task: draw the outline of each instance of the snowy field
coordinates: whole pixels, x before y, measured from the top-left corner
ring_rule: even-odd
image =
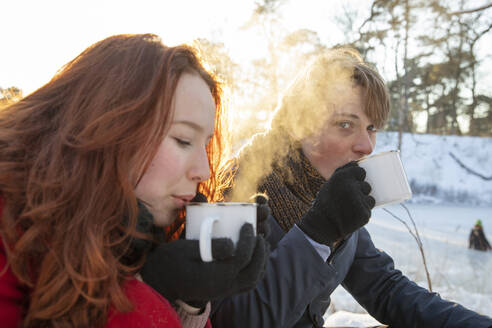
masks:
[[[443,298],[457,302],[472,310],[492,317],[492,280],[490,276],[492,272],[492,251],[482,252],[468,249],[468,237],[471,229],[477,219],[481,219],[488,239],[492,243],[492,207],[473,207],[446,205],[430,205],[406,204],[417,226],[422,241],[434,292],[438,292]],[[376,246],[391,255],[395,262],[395,267],[400,270],[408,277],[421,286],[427,288],[427,283],[423,263],[415,241],[403,224],[382,209],[375,209],[370,224],[366,226]],[[368,316],[355,315],[350,313],[365,313],[364,309],[340,286],[332,295],[332,304],[325,315],[327,326],[346,325],[356,327],[360,324],[370,322]],[[412,226],[405,210],[399,204],[387,207],[392,212]]]

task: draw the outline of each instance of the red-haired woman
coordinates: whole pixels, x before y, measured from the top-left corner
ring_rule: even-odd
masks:
[[[197,241],[169,239],[182,229],[182,208],[200,191],[211,201],[221,200],[223,187],[219,172],[225,145],[220,87],[211,75],[206,72],[193,50],[185,46],[165,47],[154,34],[113,36],[94,44],[62,68],[51,81],[20,101],[0,111],[0,320],[2,327],[154,327],[209,326],[207,301],[253,287],[263,271],[266,256],[263,238],[254,236],[250,225],[244,225],[238,247],[241,251],[233,252],[232,242],[226,238],[213,241],[214,262],[200,262]],[[148,283],[141,269],[146,259],[160,256],[163,260],[149,267],[163,273],[161,280],[150,277]]]

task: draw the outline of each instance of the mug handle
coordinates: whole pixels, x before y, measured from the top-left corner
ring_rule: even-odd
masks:
[[[218,218],[208,217],[202,223],[200,227],[200,234],[199,243],[200,255],[203,262],[210,262],[213,260],[212,253],[212,238],[213,224],[219,220]]]

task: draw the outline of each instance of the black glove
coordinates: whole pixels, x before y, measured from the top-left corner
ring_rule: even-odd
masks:
[[[364,181],[366,174],[364,169],[358,166],[357,162],[350,162],[336,170],[328,181],[324,183],[317,195],[313,205],[303,217],[298,226],[302,230],[311,238],[317,242],[330,246],[336,241],[341,239],[363,226],[368,222],[371,215],[371,209],[375,206],[375,201],[373,197],[369,196],[371,189],[370,185]]]
[[[206,196],[199,192],[197,192],[195,196],[191,201],[192,202],[198,202],[202,203],[207,202],[207,200]]]
[[[255,236],[252,224],[245,224],[241,229],[238,243],[235,252],[233,242],[227,238],[212,239],[212,254],[215,261],[209,262],[203,262],[200,257],[199,240],[180,240],[161,244],[150,253],[140,273],[144,281],[166,298],[171,301],[178,299],[192,305],[203,304],[207,301],[226,297],[235,294],[247,291],[255,287],[258,281],[263,277],[268,253],[265,241],[261,236]]]
[[[268,204],[268,200],[265,196],[261,195],[257,195],[255,198],[255,202],[258,204],[257,209],[257,234],[262,235],[265,239],[269,236],[270,232],[270,227],[268,223],[268,218],[271,212]]]

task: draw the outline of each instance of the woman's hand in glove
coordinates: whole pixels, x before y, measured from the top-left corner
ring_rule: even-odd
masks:
[[[231,240],[227,238],[212,239],[212,254],[215,261],[209,262],[203,262],[200,257],[199,240],[179,240],[159,245],[149,254],[145,263],[140,272],[143,280],[171,302],[178,299],[190,304],[202,304],[207,301],[222,298],[252,289],[263,276],[268,256],[268,252],[264,238],[260,236],[255,236],[252,224],[244,224],[241,229],[239,241],[235,250]]]
[[[350,162],[336,170],[327,182],[325,182],[318,193],[312,206],[304,216],[298,226],[302,230],[311,238],[319,243],[329,245],[353,232],[368,223],[371,213],[371,209],[375,206],[375,201],[373,197],[369,195],[371,188],[369,184],[364,181],[366,174],[364,169],[358,166],[357,162]]]

